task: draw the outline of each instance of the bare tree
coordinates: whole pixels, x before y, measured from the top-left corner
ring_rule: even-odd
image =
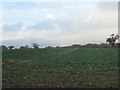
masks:
[[[38,43],[34,43],[32,44],[34,48],[39,48],[39,44]]]
[[[115,37],[114,35],[116,34],[111,34],[111,37],[109,38],[107,38],[106,42],[109,42],[110,45],[114,46],[115,43],[118,38],[119,40],[119,36],[118,33]]]

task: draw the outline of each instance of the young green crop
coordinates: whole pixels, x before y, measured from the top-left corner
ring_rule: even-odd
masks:
[[[25,49],[7,50],[2,52],[2,56],[3,74],[3,88],[6,87],[73,87],[77,87],[81,88],[85,87],[89,88],[90,87],[118,87],[118,60],[118,48],[44,48],[42,49]]]

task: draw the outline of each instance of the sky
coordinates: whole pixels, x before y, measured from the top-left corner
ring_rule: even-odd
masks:
[[[60,2],[58,1],[56,2],[53,0],[53,2],[48,1],[44,2],[5,2],[0,2],[0,35],[1,39],[0,40],[1,44],[6,45],[6,46],[13,45],[16,47],[18,47],[22,45],[32,45],[32,43],[36,43],[40,44],[40,47],[45,47],[50,45],[53,46],[64,46],[76,44],[98,43],[105,43],[105,41],[112,33],[117,34],[118,32],[118,2],[101,2],[98,0],[95,1],[97,2],[89,2],[91,1],[83,2],[74,2],[76,1],[68,2],[70,1]]]

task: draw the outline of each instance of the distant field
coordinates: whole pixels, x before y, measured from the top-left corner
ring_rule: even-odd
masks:
[[[35,49],[7,50],[2,52],[2,58],[3,72],[2,70],[3,76],[3,88],[12,87],[20,87],[24,88],[31,87],[35,88],[38,87],[42,88],[47,87],[54,88],[59,87],[63,88],[66,87],[71,88],[69,87],[78,88],[92,88],[90,87],[99,88],[103,88],[107,87],[108,88],[112,87],[113,88],[117,88],[118,86],[118,48],[45,48],[43,49]]]

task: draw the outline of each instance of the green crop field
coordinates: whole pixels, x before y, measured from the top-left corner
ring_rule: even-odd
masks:
[[[38,88],[36,87],[42,88],[46,87],[53,88],[59,87],[64,88],[64,87],[69,88],[110,88],[118,88],[118,48],[44,48],[42,49],[24,49],[6,50],[2,51],[2,75],[3,79],[2,84],[3,88],[15,88],[19,87],[24,88]]]

